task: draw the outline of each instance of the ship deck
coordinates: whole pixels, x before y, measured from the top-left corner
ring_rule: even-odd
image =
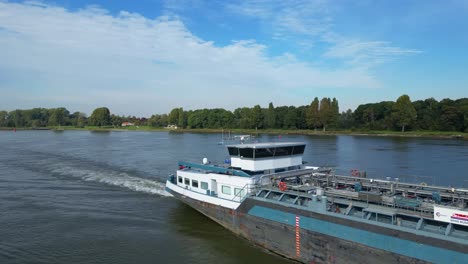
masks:
[[[285,204],[314,211],[323,209],[312,204],[322,197],[326,197],[326,213],[379,225],[389,225],[394,228],[420,233],[427,236],[434,236],[451,241],[455,241],[468,245],[468,225],[448,223],[434,220],[434,205],[449,206],[468,213],[466,206],[468,199],[468,190],[437,186],[428,186],[419,184],[405,183],[356,177],[334,175],[331,170],[323,169],[309,169],[300,171],[283,173],[267,176],[270,180],[269,184],[260,184],[254,194],[255,198],[271,202]],[[281,191],[278,187],[279,181],[286,182],[287,189]]]

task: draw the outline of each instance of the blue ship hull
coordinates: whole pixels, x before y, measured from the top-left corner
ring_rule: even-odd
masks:
[[[374,225],[303,209],[288,206],[251,197],[245,199],[237,210],[233,210],[189,198],[167,189],[171,193],[177,198],[231,231],[276,254],[305,263],[468,263],[468,247],[462,244],[393,229],[382,226]]]

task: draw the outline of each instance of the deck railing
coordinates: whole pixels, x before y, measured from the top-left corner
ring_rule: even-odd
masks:
[[[257,191],[261,186],[257,184],[245,184],[241,189],[232,199],[232,201],[241,202],[247,198],[249,196],[255,195]]]

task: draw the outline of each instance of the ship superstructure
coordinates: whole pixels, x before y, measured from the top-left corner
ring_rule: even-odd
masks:
[[[230,165],[212,165],[205,158],[202,164],[180,162],[176,175],[170,175],[165,188],[176,197],[230,230],[277,254],[306,263],[426,263],[468,263],[468,212],[466,205],[468,198],[468,190],[369,178],[362,173],[352,171],[350,176],[335,175],[334,171],[328,168],[305,166],[302,158],[306,145],[300,142],[283,142],[279,143],[260,143],[229,145],[227,149],[230,157]]]

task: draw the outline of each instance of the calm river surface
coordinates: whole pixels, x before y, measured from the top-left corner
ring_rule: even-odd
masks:
[[[288,263],[288,261],[263,251],[241,238],[236,237],[199,213],[168,196],[164,189],[164,182],[167,175],[176,171],[178,160],[201,162],[203,156],[214,162],[223,162],[228,152],[219,144],[221,134],[182,134],[159,132],[17,131],[0,131],[0,263],[242,263]],[[311,165],[335,167],[338,173],[348,175],[351,169],[365,170],[370,178],[398,177],[402,180],[449,186],[468,187],[468,141],[429,139],[343,136],[293,136],[283,135],[280,140],[277,136],[261,136],[259,141],[303,141],[308,143],[304,158]]]

